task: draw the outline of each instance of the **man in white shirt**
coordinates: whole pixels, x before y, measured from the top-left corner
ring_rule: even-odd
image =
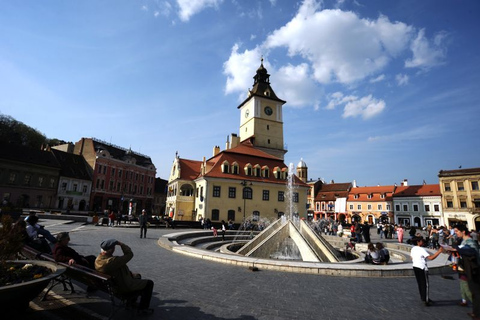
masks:
[[[417,282],[422,302],[427,306],[431,305],[432,302],[429,298],[429,288],[428,273],[427,260],[433,260],[438,257],[439,254],[442,253],[443,249],[442,247],[432,255],[423,247],[424,243],[423,237],[414,238],[413,242],[417,244],[411,249],[411,256],[413,264],[413,268],[414,272]]]

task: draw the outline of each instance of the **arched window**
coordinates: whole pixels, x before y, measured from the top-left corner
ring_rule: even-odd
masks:
[[[260,165],[256,164],[254,168],[254,174],[256,177],[260,177],[261,175],[261,169]]]
[[[192,186],[190,185],[184,184],[186,185],[182,185],[180,189],[180,196],[193,196],[194,194],[194,190]]]
[[[217,209],[212,209],[212,219],[213,221],[217,221],[220,220],[219,217],[219,210]]]
[[[243,190],[243,199],[252,199],[253,194],[252,189],[253,188],[248,187],[244,187]]]
[[[244,168],[245,174],[245,175],[250,176],[252,175],[252,166],[249,162],[248,164],[246,164]]]
[[[227,217],[228,221],[229,220],[235,221],[235,210],[228,210]]]
[[[281,177],[281,170],[278,166],[273,169],[274,176],[276,179],[280,179]]]
[[[268,166],[264,166],[262,169],[262,176],[265,178],[269,178],[269,170]]]
[[[225,173],[229,173],[230,169],[229,171],[229,165],[228,161],[224,161],[222,164],[222,172]]]
[[[233,174],[237,174],[238,176],[239,172],[239,166],[237,162],[234,162],[232,165],[232,172]]]
[[[260,219],[260,212],[258,211],[253,211],[253,216],[252,220],[255,221],[259,221]]]

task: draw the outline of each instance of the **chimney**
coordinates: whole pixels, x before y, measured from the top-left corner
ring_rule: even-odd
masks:
[[[230,148],[234,148],[239,145],[240,139],[237,135],[238,134],[232,133],[231,135],[231,139]]]
[[[402,183],[401,181],[401,186],[408,186],[408,180],[407,179],[403,179]]]
[[[356,180],[353,180],[352,186],[353,188],[357,188],[357,185]]]
[[[219,152],[220,154],[220,147],[218,146],[214,146],[213,151],[213,156],[216,156]]]

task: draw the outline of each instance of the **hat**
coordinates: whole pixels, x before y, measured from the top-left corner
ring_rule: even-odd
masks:
[[[69,233],[67,232],[60,232],[57,236],[56,238],[58,242],[59,241],[60,241],[66,238],[69,238]]]
[[[100,246],[103,250],[107,251],[113,248],[114,248],[118,241],[115,239],[106,239],[108,240],[103,240]]]

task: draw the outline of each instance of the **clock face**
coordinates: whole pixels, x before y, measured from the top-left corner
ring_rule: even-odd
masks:
[[[267,106],[266,106],[264,110],[266,115],[270,116],[271,114],[272,116],[273,111],[271,107]]]
[[[245,117],[247,118],[249,116],[249,112],[248,108],[245,112]]]

